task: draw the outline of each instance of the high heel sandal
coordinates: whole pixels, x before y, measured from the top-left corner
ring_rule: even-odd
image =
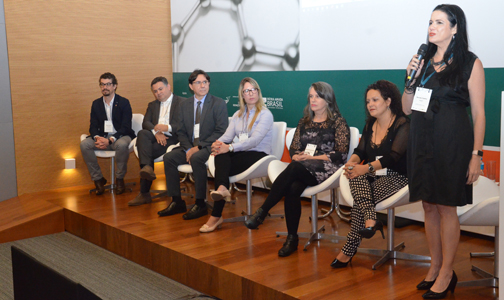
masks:
[[[433,281],[427,281],[423,280],[416,286],[417,290],[430,290],[430,289],[434,284],[436,280],[435,278]]]
[[[383,224],[381,221],[377,220],[374,226],[369,227],[359,230],[358,233],[364,238],[370,239],[371,238],[375,235],[376,231],[380,231],[382,235],[383,239],[385,239],[384,233],[383,230]]]
[[[453,272],[452,279],[451,279],[449,284],[447,288],[442,292],[441,293],[433,292],[433,291],[429,289],[430,290],[421,296],[425,299],[444,299],[447,295],[448,291],[451,291],[453,294],[457,283],[458,279],[454,271]]]
[[[330,265],[333,268],[343,268],[347,267],[349,263],[351,263],[353,256],[347,262],[343,262],[339,261],[336,257]]]

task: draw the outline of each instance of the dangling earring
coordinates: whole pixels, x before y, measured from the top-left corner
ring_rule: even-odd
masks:
[[[390,110],[390,106],[387,106],[387,109]]]
[[[455,38],[455,33],[452,37],[452,40],[456,39]]]

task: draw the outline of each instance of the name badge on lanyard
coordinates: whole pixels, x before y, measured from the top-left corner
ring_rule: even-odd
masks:
[[[197,138],[199,138],[200,132],[200,124],[195,124],[194,127],[194,136],[195,140]]]
[[[104,125],[104,131],[108,133],[112,133],[113,131],[113,125],[111,121],[105,120]]]
[[[240,133],[239,136],[239,142],[243,142],[247,140],[249,138],[247,133]]]
[[[426,112],[429,106],[430,100],[432,93],[432,89],[423,88],[421,87],[417,87],[416,90],[413,101],[411,109],[416,111],[425,112]]]
[[[417,87],[416,90],[411,109],[417,111],[426,112],[429,106],[430,101],[432,94],[432,89],[424,88],[425,85],[429,80],[436,73],[435,69],[426,79],[425,77],[428,69],[430,65],[431,61],[429,60],[426,67],[421,79],[420,83],[420,87]],[[441,68],[444,64],[444,61],[441,65]],[[454,56],[452,55],[450,59]]]
[[[313,144],[309,144],[311,143],[307,144],[305,151],[304,151],[305,153],[311,155],[309,156],[314,156],[317,146],[318,145]]]
[[[375,174],[378,176],[383,176],[387,175],[387,168],[383,168],[379,170],[376,170]],[[378,160],[383,157],[381,156],[376,156],[376,160]]]

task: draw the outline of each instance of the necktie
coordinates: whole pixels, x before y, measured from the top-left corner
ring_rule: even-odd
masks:
[[[201,101],[198,101],[197,104],[195,120],[195,125],[200,123],[201,109]],[[194,146],[198,146],[199,142],[199,138],[200,137],[194,139],[193,147]]]

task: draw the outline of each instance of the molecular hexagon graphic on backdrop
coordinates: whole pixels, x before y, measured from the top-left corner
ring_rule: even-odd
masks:
[[[194,25],[197,21],[199,17],[205,16],[213,11],[224,11],[227,7],[231,16],[232,20],[236,21],[236,25],[241,44],[240,48],[241,52],[231,71],[245,71],[250,70],[253,65],[258,63],[257,56],[268,57],[266,60],[269,67],[275,70],[297,70],[299,63],[299,27],[294,41],[280,48],[269,47],[257,44],[254,38],[250,36],[247,26],[244,8],[244,2],[253,0],[196,0],[196,2],[181,22],[172,25],[173,63],[173,72],[180,72],[179,63],[181,51],[185,41],[189,34],[207,34],[207,28],[199,28],[199,31]],[[262,10],[267,9],[265,5],[260,6],[255,10]],[[271,28],[264,28],[269,31],[261,34],[272,34]],[[299,0],[290,0],[295,3],[299,6]],[[225,35],[224,31],[212,34],[220,34]],[[225,30],[232,30],[230,27]]]

